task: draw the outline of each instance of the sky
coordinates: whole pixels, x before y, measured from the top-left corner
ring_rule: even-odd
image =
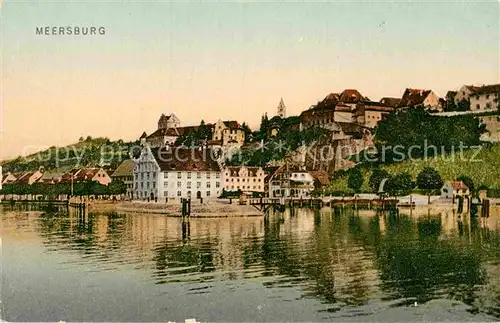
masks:
[[[148,134],[156,130],[159,115],[175,113],[183,125],[199,124],[200,120],[214,122],[219,119],[244,121],[257,128],[263,113],[273,116],[282,96],[289,115],[297,115],[332,92],[354,87],[374,101],[386,96],[400,97],[407,87],[432,89],[442,96],[464,84],[491,84],[500,82],[500,2],[434,2],[382,1],[330,2],[240,1],[236,2],[126,1],[3,1],[1,7],[1,95],[0,159],[4,159],[37,151],[53,145],[60,146],[76,142],[80,136],[105,136],[113,139],[136,140],[145,130]],[[105,27],[105,35],[36,35],[36,27]]]

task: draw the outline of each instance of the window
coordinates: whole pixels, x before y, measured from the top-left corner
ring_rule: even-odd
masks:
[[[220,182],[217,181],[216,184],[216,188],[219,188],[220,186]]]
[[[144,180],[144,173],[141,173],[141,180]]]
[[[489,99],[489,95],[490,94],[486,95],[486,99]]]
[[[177,196],[180,197],[181,197],[181,191],[177,191]]]
[[[187,182],[187,188],[190,189],[191,189],[191,182]]]
[[[198,172],[197,174],[197,178],[200,179],[201,179],[201,172]]]
[[[480,109],[480,105],[478,104],[476,104],[476,109],[479,110]]]
[[[156,182],[152,182],[152,187],[155,188],[155,186]]]
[[[233,179],[232,177],[231,182],[234,182],[234,178]]]
[[[197,187],[198,189],[201,188],[201,182],[197,182]]]
[[[229,179],[226,179],[226,182],[229,182]]]
[[[240,182],[240,179],[238,177],[237,182]]]
[[[182,184],[180,181],[178,182],[177,183],[177,188],[181,188]]]
[[[135,183],[135,189],[138,189],[138,183]]]
[[[142,190],[144,187],[144,183],[143,182],[139,183],[142,185],[140,185]]]
[[[164,197],[168,197],[168,191],[164,191]]]
[[[207,182],[206,185],[207,188],[210,188],[211,187],[210,182]]]
[[[210,179],[210,172],[206,172],[206,178],[209,179]]]
[[[164,182],[164,188],[168,188],[168,182]]]
[[[210,195],[210,191],[206,191],[206,196],[209,197]]]
[[[164,179],[168,179],[168,172],[165,172],[164,175]]]
[[[181,179],[182,175],[181,172],[177,172],[177,178],[180,179]]]
[[[219,179],[220,177],[220,173],[217,172],[216,175],[216,179]]]
[[[188,172],[187,174],[187,178],[190,179],[191,179],[191,172]]]
[[[151,183],[147,182],[146,183],[146,188],[149,189],[150,185],[149,184]]]

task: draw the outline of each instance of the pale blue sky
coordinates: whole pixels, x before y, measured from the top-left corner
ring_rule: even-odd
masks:
[[[2,8],[2,101],[2,158],[27,152],[26,146],[60,145],[74,142],[80,135],[107,136],[112,138],[135,139],[144,131],[154,131],[159,114],[175,112],[184,125],[197,124],[201,118],[211,123],[219,118],[245,120],[256,127],[264,111],[273,115],[280,98],[284,98],[289,114],[298,114],[331,92],[338,92],[346,88],[355,88],[376,101],[383,96],[400,96],[406,87],[431,88],[441,95],[466,83],[481,84],[499,83],[499,2],[320,2],[316,3],[284,2],[189,3],[181,2],[28,2],[4,1]],[[34,34],[36,26],[105,26],[105,36],[42,36]]]

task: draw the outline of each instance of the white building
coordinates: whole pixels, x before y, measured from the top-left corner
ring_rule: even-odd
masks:
[[[165,147],[158,149],[151,149],[148,145],[142,149],[140,157],[135,160],[134,173],[134,198],[144,200],[148,199],[164,202],[175,200],[182,198],[216,198],[222,193],[221,176],[220,167],[218,163],[218,157],[212,149],[206,148],[197,148]]]
[[[307,198],[311,196],[311,194],[314,189],[314,177],[308,172],[295,165],[286,165],[279,168],[271,177],[269,181],[269,197],[274,198],[278,197],[291,198]]]
[[[497,110],[499,103],[496,101],[500,99],[500,84],[493,85],[489,85],[481,87],[474,92],[474,93],[470,95],[470,110],[475,111],[481,110],[479,111]]]
[[[240,190],[244,192],[264,192],[265,190],[264,183],[266,175],[265,171],[261,167],[241,166],[229,166],[224,169],[222,174],[223,180],[223,188],[227,191],[236,191]]]
[[[460,181],[446,181],[441,189],[441,196],[444,198],[450,199],[454,198],[458,196],[462,196],[462,197],[471,195],[470,194],[470,190],[469,189],[464,182]]]
[[[468,101],[473,93],[479,89],[479,87],[471,85],[463,85],[457,92],[454,98],[455,104],[457,104],[463,100]]]

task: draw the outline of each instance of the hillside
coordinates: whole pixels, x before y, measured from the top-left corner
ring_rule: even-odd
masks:
[[[26,156],[2,161],[1,164],[4,173],[9,172],[22,172],[35,170],[42,166],[47,170],[52,170],[65,171],[77,167],[92,167],[105,166],[111,168],[115,168],[125,159],[129,159],[129,153],[134,146],[138,145],[138,142],[123,142],[122,140],[112,141],[107,138],[95,138],[87,137],[87,139],[81,138],[79,142],[63,147],[57,147],[53,146],[46,150]]]
[[[462,159],[459,154],[454,155],[444,155],[434,158],[424,159],[412,161],[406,161],[399,163],[384,165],[379,166],[388,171],[391,175],[402,172],[409,172],[415,180],[420,171],[427,166],[435,168],[440,174],[443,180],[453,180],[462,174],[472,178],[476,187],[483,185],[496,189],[500,189],[500,144],[496,143],[488,146],[484,146],[480,151],[474,150],[464,151]],[[347,191],[347,175],[333,180],[330,189],[334,191]],[[369,168],[363,168],[364,180],[362,191],[369,192],[368,182],[371,172]]]

